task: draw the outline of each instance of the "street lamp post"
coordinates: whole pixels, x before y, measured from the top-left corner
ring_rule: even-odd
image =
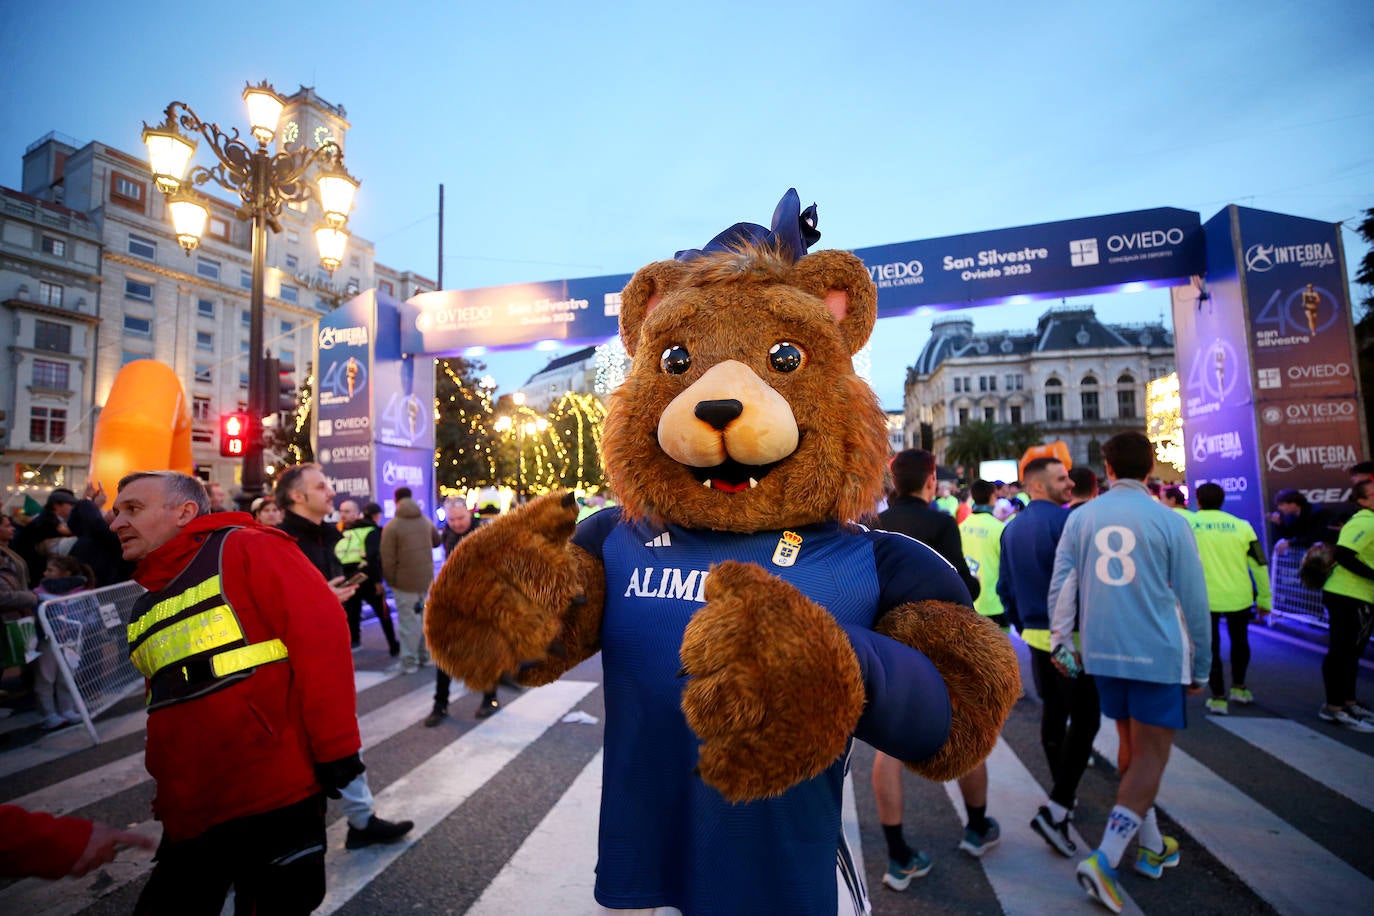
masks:
[[[188,254],[198,246],[209,216],[203,197],[193,188],[211,182],[238,195],[241,201],[237,216],[252,223],[249,355],[249,414],[255,419],[243,454],[240,506],[246,509],[265,487],[262,418],[269,413],[267,380],[262,378],[267,230],[282,231],[278,218],[285,203],[303,203],[317,197],[325,218],[314,230],[323,267],[331,273],[342,261],[349,236],[345,228],[358,184],[345,170],[342,150],[331,140],[318,147],[270,150],[285,102],[266,81],[256,86],[249,84],[244,91],[254,146],[240,140],[237,127],[228,135],[217,124],[205,122],[185,103],[177,101],[166,107],[164,123],[154,128],[144,124],[143,136],[156,185],[166,196],[177,239]],[[198,142],[188,134],[201,134],[218,160],[212,168],[197,166],[187,173]],[[304,176],[315,165],[320,166],[313,189]]]

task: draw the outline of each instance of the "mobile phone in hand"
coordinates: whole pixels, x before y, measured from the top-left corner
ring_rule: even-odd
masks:
[[[368,579],[368,575],[364,572],[357,572],[345,580],[343,585],[348,586],[355,586],[362,583]]]
[[[1073,678],[1078,677],[1082,670],[1073,652],[1065,645],[1061,645],[1052,652],[1052,658],[1063,666],[1068,677]]]

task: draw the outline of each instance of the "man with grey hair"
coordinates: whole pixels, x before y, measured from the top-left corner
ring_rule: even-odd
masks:
[[[309,912],[322,901],[325,890],[325,800],[362,773],[350,655],[336,597],[283,533],[257,525],[246,512],[210,513],[210,499],[197,479],[173,471],[133,473],[120,480],[111,525],[125,559],[136,564],[134,579],[149,591],[135,603],[127,629],[131,660],[146,679],[147,707],[146,767],[157,785],[153,811],[165,828],[153,871],[134,909],[141,914],[219,912],[231,886],[242,911]]]

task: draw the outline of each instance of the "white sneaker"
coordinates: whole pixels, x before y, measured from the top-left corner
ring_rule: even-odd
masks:
[[[1359,719],[1366,721],[1374,720],[1374,711],[1357,702],[1352,702],[1343,707],[1346,712]]]
[[[1345,708],[1335,709],[1324,705],[1319,711],[1319,719],[1341,725],[1353,731],[1364,733],[1374,733],[1374,722],[1362,720],[1349,712]]]

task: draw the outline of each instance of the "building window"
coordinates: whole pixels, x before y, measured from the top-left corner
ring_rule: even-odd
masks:
[[[214,351],[214,337],[213,333],[204,331],[196,331],[196,349],[204,351]],[[204,381],[209,381],[207,369],[207,377]],[[199,377],[199,368],[197,380],[201,380]]]
[[[958,425],[961,427],[967,424],[969,420],[969,409],[965,407],[960,407],[957,412],[958,420]]]
[[[212,407],[210,397],[206,396],[197,395],[193,397],[192,412],[193,421],[206,422],[212,420]]]
[[[1015,391],[1023,390],[1023,376],[1019,373],[1007,374],[1004,379],[1005,386],[1006,390],[1010,391],[1017,390]]]
[[[1059,422],[1063,420],[1063,404],[1062,383],[1058,379],[1050,378],[1045,383],[1046,392],[1045,394],[1046,422]]]
[[[239,382],[239,387],[246,390],[249,386],[249,374],[245,371],[240,373]]]
[[[1137,419],[1135,389],[1122,389],[1117,392],[1117,399],[1118,417],[1122,419]]]
[[[240,279],[240,288],[247,290],[252,290],[252,275],[250,271],[246,270],[241,270]]]
[[[112,172],[112,176],[110,196],[112,202],[143,213],[146,187],[144,183],[117,172]]]
[[[215,431],[210,428],[193,428],[191,438],[194,443],[205,444],[212,444],[215,440]]]
[[[63,286],[43,281],[39,281],[39,302],[46,305],[57,307],[62,306],[63,292]]]
[[[1080,396],[1081,400],[1082,416],[1083,420],[1099,420],[1100,416],[1099,397],[1096,389],[1082,391]]]
[[[241,325],[244,327],[251,327],[251,312],[248,310],[244,310],[241,314]]]
[[[126,278],[125,287],[125,297],[139,301],[152,302],[154,285],[148,283]]]
[[[32,385],[36,387],[57,390],[67,390],[69,383],[69,367],[67,363],[43,359],[35,359],[33,363],[32,376]]]
[[[1096,378],[1090,375],[1084,377],[1081,382],[1080,400],[1083,420],[1100,420],[1100,406]]]
[[[197,312],[199,316],[213,319],[215,316],[215,304],[213,300],[205,299],[202,298],[197,300]]]
[[[360,267],[360,258],[356,255],[352,255],[350,259],[350,266],[355,267]]]
[[[52,408],[31,406],[30,421],[30,441],[36,443],[51,443],[56,444],[65,442],[65,433],[67,418],[67,412],[65,408]]]
[[[283,301],[294,304],[298,302],[298,288],[290,285],[282,284],[279,291],[279,296]]]
[[[129,254],[150,260],[156,260],[157,247],[156,242],[136,236],[130,234],[127,244],[127,250]]]
[[[49,236],[42,236],[41,249],[44,253],[59,257],[65,257],[66,244],[65,240]]]
[[[34,349],[53,352],[71,353],[71,326],[39,319],[35,321],[34,340]]]
[[[287,241],[293,244],[301,242],[299,232],[295,229],[287,229]]]
[[[285,258],[285,264],[287,269],[293,271],[298,270],[298,257],[294,254],[287,254]]]
[[[208,233],[222,240],[229,241],[229,224],[227,220],[214,216],[210,216],[208,223]]]
[[[197,261],[197,274],[202,277],[216,281],[220,280],[221,270],[221,266],[220,262],[204,257],[200,257]]]
[[[121,367],[138,360],[149,358],[148,354],[127,350],[123,350],[121,357]]]
[[[984,407],[983,411],[984,415],[984,421],[990,423],[996,423],[996,407]]]
[[[996,377],[991,375],[989,376],[979,376],[979,392],[996,392]]]
[[[245,340],[240,340],[240,354],[247,354],[249,351],[249,341]]]
[[[378,283],[378,290],[388,295],[394,296],[394,287],[391,281],[387,280],[380,280]]]
[[[125,333],[131,336],[146,338],[152,338],[152,323],[151,319],[126,314],[123,319],[123,327]]]
[[[1009,409],[1010,423],[1014,425],[1019,425],[1023,423],[1022,409],[1022,405],[1010,405]]]
[[[213,377],[212,369],[209,364],[201,363],[195,364],[195,373],[194,378],[195,382],[207,384],[212,383]]]
[[[280,333],[284,335],[293,333],[295,331],[295,327],[290,321],[282,320],[280,323]]]

